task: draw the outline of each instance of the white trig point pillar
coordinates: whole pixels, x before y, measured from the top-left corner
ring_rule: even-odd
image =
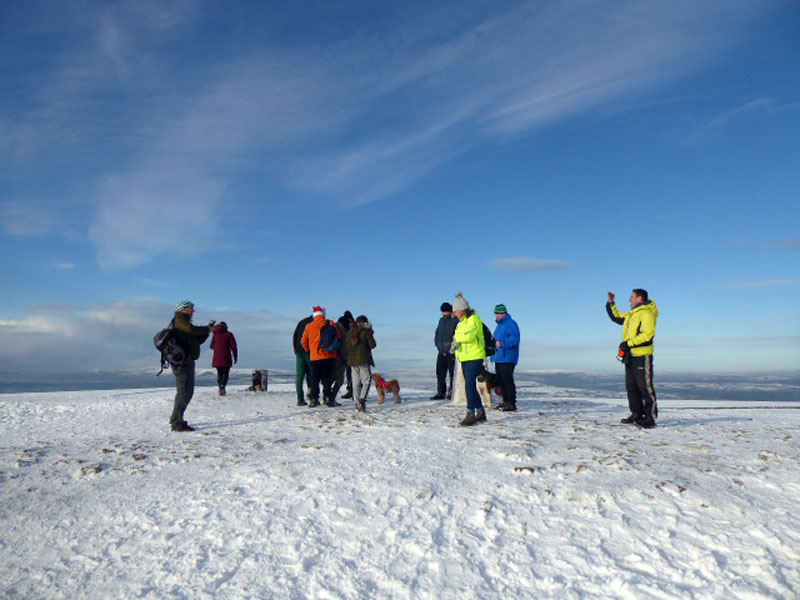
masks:
[[[257,370],[260,376],[260,383],[262,392],[268,392],[268,372],[267,368],[262,370]]]
[[[465,382],[463,375],[462,367],[460,362],[456,359],[455,364],[455,372],[454,383],[453,385],[451,406],[464,407],[468,405],[467,400]]]

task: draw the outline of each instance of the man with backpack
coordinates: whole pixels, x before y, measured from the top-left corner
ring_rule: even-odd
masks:
[[[193,326],[192,317],[195,311],[193,303],[185,299],[177,304],[172,324],[178,344],[184,348],[187,356],[182,365],[172,365],[172,371],[176,379],[176,393],[173,410],[170,420],[171,431],[188,432],[195,430],[184,419],[184,413],[193,396],[195,380],[195,362],[199,357],[201,344],[205,342],[210,333],[216,321],[210,321],[208,326]]]
[[[335,322],[326,319],[324,307],[318,306],[313,306],[313,321],[307,325],[303,333],[301,344],[304,350],[310,353],[312,374],[308,402],[309,407],[319,406],[319,386],[321,381],[323,388],[323,406],[340,406],[333,396],[332,386],[338,358],[338,349],[341,345],[341,336]]]

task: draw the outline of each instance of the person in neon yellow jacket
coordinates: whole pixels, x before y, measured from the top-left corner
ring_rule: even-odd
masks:
[[[477,389],[477,379],[486,358],[486,354],[482,320],[470,307],[468,302],[459,291],[453,306],[453,314],[460,319],[456,328],[453,339],[456,357],[460,364],[464,378],[466,390],[468,410],[465,419],[459,423],[463,426],[470,426],[486,420],[486,414]]]
[[[655,301],[649,300],[647,290],[638,288],[633,290],[630,299],[631,312],[619,312],[616,306],[614,293],[608,291],[607,312],[612,321],[622,325],[622,342],[619,347],[621,360],[625,364],[626,388],[631,414],[620,422],[627,424],[633,424],[648,429],[656,426],[655,420],[658,415],[657,401],[653,383],[653,360],[656,325],[659,314]]]

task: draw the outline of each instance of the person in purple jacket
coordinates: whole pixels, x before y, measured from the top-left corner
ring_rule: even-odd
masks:
[[[519,358],[520,330],[517,324],[508,313],[503,303],[496,305],[494,312],[497,325],[493,335],[496,341],[497,351],[490,359],[495,363],[496,373],[500,381],[500,386],[503,392],[503,402],[498,408],[502,411],[516,411],[516,389],[513,374]]]
[[[219,388],[219,395],[222,396],[226,395],[226,386],[228,381],[230,369],[238,360],[238,350],[236,340],[233,334],[229,331],[226,322],[220,322],[214,329],[213,336],[210,347],[213,351],[212,366],[217,369],[217,380]]]

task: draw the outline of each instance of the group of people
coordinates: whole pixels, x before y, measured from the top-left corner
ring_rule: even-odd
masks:
[[[440,306],[441,316],[434,335],[434,342],[438,351],[436,366],[437,382],[437,392],[430,400],[450,400],[453,394],[453,382],[456,360],[460,364],[464,380],[467,400],[467,414],[460,424],[464,426],[470,426],[486,420],[486,415],[477,387],[477,379],[487,359],[487,329],[480,318],[459,291],[453,305],[447,302]],[[497,324],[494,333],[489,336],[495,347],[488,350],[489,359],[494,362],[498,382],[503,391],[503,402],[498,408],[503,411],[516,411],[516,388],[514,380],[514,370],[519,359],[520,331],[517,325],[502,302],[494,307],[494,316]]]
[[[325,307],[314,305],[312,315],[301,320],[294,329],[293,342],[297,366],[296,377],[297,405],[315,407],[322,405],[332,407],[341,405],[335,398],[346,380],[346,391],[341,398],[354,400],[359,411],[365,411],[367,397],[370,385],[370,367],[374,366],[372,351],[376,346],[373,329],[365,314],[354,319],[349,309],[336,321],[327,319]],[[303,381],[307,383],[308,393],[303,395]],[[320,383],[322,387],[322,400],[320,404]]]
[[[495,329],[492,334],[459,291],[454,303],[443,302],[440,307],[441,315],[434,336],[434,343],[438,352],[436,364],[437,392],[430,400],[452,399],[456,362],[461,366],[467,401],[467,412],[460,425],[471,426],[488,420],[477,387],[477,381],[488,356],[495,365],[496,376],[504,397],[498,409],[508,412],[517,410],[514,371],[519,359],[520,329],[503,303],[494,307]],[[342,406],[335,398],[346,381],[346,393],[340,397],[353,399],[358,410],[365,411],[374,363],[372,351],[376,346],[372,325],[364,314],[355,319],[348,310],[336,321],[328,319],[323,306],[314,306],[311,315],[299,321],[292,336],[296,360],[297,406]],[[625,365],[625,378],[630,414],[622,422],[648,429],[655,427],[658,414],[656,395],[653,386],[653,346],[658,310],[645,289],[633,289],[630,299],[631,312],[620,312],[616,307],[614,294],[609,291],[606,306],[609,317],[623,327],[618,357]],[[177,390],[170,424],[173,431],[194,431],[184,419],[184,413],[192,397],[194,389],[195,362],[199,357],[201,344],[213,333],[211,347],[214,351],[212,365],[217,369],[219,394],[224,396],[230,369],[239,359],[235,337],[224,322],[209,321],[208,326],[195,326],[191,321],[195,309],[191,301],[182,301],[177,305],[172,325],[178,338],[191,354],[182,367],[173,367]],[[308,391],[303,393],[304,381]]]

